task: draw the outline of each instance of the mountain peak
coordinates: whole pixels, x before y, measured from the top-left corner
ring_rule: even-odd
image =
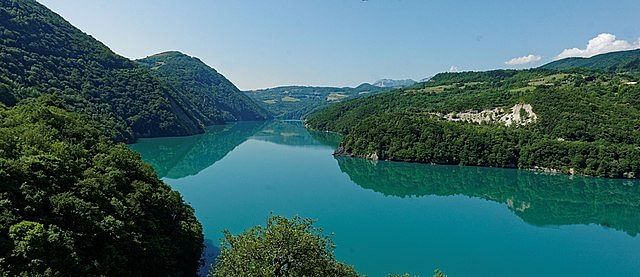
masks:
[[[148,56],[149,57],[159,57],[176,56],[189,56],[177,50],[168,50],[170,51],[166,51],[155,54]]]
[[[137,60],[138,64],[150,69],[152,75],[164,81],[176,91],[181,92],[184,102],[193,107],[195,116],[207,125],[231,121],[254,120],[263,120],[270,117],[269,112],[264,109],[243,93],[231,82],[213,68],[196,58],[177,51],[168,51],[152,55],[146,58]]]

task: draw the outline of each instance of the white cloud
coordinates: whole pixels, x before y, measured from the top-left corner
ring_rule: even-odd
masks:
[[[588,43],[585,49],[574,48],[568,49],[563,50],[555,59],[561,59],[569,57],[591,57],[595,55],[611,52],[638,49],[640,48],[640,39],[634,42],[629,42],[625,40],[618,40],[615,35],[607,33],[602,33],[591,39]]]
[[[449,70],[448,72],[458,72],[459,70],[457,66],[453,65],[452,65]]]
[[[510,65],[522,65],[535,62],[540,61],[542,57],[538,55],[530,54],[525,56],[519,57],[517,57],[505,62],[505,64]]]

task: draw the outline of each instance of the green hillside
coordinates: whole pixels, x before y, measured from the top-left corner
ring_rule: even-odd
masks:
[[[347,87],[321,87],[299,86],[287,86],[249,91],[245,92],[248,96],[261,104],[279,119],[300,119],[319,108],[327,106],[331,104],[347,100],[375,94],[387,90],[386,88],[379,87],[366,83],[353,88]]]
[[[359,156],[368,158],[430,163],[529,168],[598,176],[636,178],[640,175],[640,87],[636,76],[621,74],[612,75],[594,72],[564,73],[546,70],[498,70],[485,72],[445,73],[436,75],[431,81],[414,86],[370,97],[348,101],[331,106],[309,116],[306,122],[312,128],[347,134],[336,154]]]
[[[158,54],[136,61],[150,70],[152,75],[162,80],[172,88],[186,98],[186,102],[193,110],[194,115],[201,121],[208,125],[222,123],[230,121],[263,120],[270,117],[270,113],[244,94],[232,83],[214,69],[208,66],[198,59],[178,52],[173,51]]]
[[[543,69],[563,70],[575,68],[582,68],[599,70],[612,73],[617,72],[636,72],[640,71],[640,49],[634,50],[614,52],[597,55],[589,58],[573,57],[552,62],[542,66]]]
[[[5,104],[12,104],[17,100],[35,97],[44,94],[54,95],[64,100],[67,106],[74,110],[89,115],[91,119],[100,122],[100,126],[118,140],[132,140],[138,137],[170,136],[191,134],[204,132],[202,125],[186,105],[185,100],[135,63],[115,54],[104,45],[71,25],[61,17],[34,1],[30,0],[22,1],[8,0],[0,2],[0,83],[0,93]]]

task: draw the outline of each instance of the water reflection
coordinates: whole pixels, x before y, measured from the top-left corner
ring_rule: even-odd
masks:
[[[268,123],[264,122],[239,122],[223,125],[210,126],[205,134],[185,137],[156,138],[152,139],[142,139],[137,143],[129,146],[140,153],[143,159],[154,167],[161,178],[166,177],[173,179],[177,179],[198,174],[201,171],[209,167],[221,159],[240,144],[256,133]]]
[[[580,224],[597,224],[623,231],[632,236],[636,236],[640,230],[640,185],[637,181],[604,179],[542,174],[526,171],[473,167],[451,166],[437,166],[420,164],[385,162],[376,162],[338,156],[337,160],[342,171],[348,175],[352,181],[360,186],[389,196],[406,197],[417,197],[431,195],[447,196],[452,195],[463,195],[480,198],[506,204],[515,214],[530,224],[538,226]]]
[[[336,148],[340,141],[340,136],[333,133],[311,131],[305,128],[303,121],[287,120],[270,122],[252,137],[253,138],[259,140],[266,141],[282,145],[295,146],[304,146],[302,147],[316,146]]]
[[[538,174],[532,172],[504,169],[381,162],[330,156],[340,139],[335,134],[309,131],[298,121],[274,121],[241,123],[211,127],[208,134],[192,137],[143,140],[132,147],[142,153],[143,158],[154,166],[169,185],[180,192],[195,209],[207,239],[202,274],[209,268],[219,251],[217,247],[223,228],[237,233],[263,221],[270,211],[285,215],[299,214],[320,220],[320,226],[336,234],[337,255],[371,276],[385,276],[389,272],[409,272],[427,277],[433,268],[440,267],[455,275],[504,276],[577,275],[632,276],[640,266],[636,250],[640,244],[640,182]],[[434,197],[430,195],[442,196],[463,195],[470,197]],[[553,226],[553,228],[538,228],[534,226]]]
[[[146,139],[142,139],[137,143],[129,146],[140,153],[143,159],[154,167],[161,178],[179,179],[184,177],[196,175],[201,171],[211,166],[225,156],[239,145],[249,139],[261,140],[283,145],[310,147],[329,147],[334,148],[338,146],[340,138],[337,134],[322,132],[308,131],[301,121],[269,121],[265,122],[241,122],[210,126],[205,134],[183,137],[177,137]]]

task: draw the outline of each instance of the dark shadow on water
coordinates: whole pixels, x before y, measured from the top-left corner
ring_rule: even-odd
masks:
[[[213,241],[209,239],[204,239],[204,249],[202,259],[203,262],[198,272],[198,276],[206,277],[219,254],[220,254],[220,249]]]
[[[527,223],[537,226],[583,224],[595,224],[623,231],[632,236],[636,236],[640,231],[640,182],[636,181],[545,174],[521,170],[455,166],[432,165],[381,161],[377,162],[361,159],[342,157],[336,157],[341,170],[349,176],[351,180],[363,188],[372,190],[388,196],[405,197],[419,197],[433,195],[441,196],[460,195],[484,199],[504,204]]]

